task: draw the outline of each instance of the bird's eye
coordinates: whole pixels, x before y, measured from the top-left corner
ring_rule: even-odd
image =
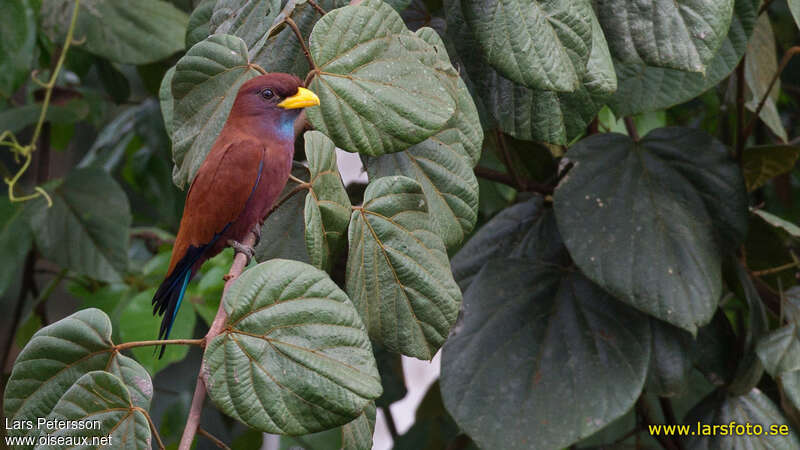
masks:
[[[266,99],[271,99],[274,95],[273,91],[271,89],[267,88],[268,89],[264,89],[261,93],[262,97]]]

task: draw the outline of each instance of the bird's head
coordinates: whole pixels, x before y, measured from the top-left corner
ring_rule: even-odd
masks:
[[[274,137],[284,139],[290,139],[294,137],[294,123],[304,108],[319,105],[319,98],[311,91],[303,87],[303,83],[300,79],[293,75],[282,73],[269,73],[252,79],[244,83],[239,90],[231,112],[231,118],[235,117],[239,120],[251,125],[256,124],[278,134]]]

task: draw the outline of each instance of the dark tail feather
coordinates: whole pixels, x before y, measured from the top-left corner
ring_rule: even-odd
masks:
[[[163,315],[159,333],[159,340],[168,339],[170,333],[185,293],[189,281],[193,275],[193,267],[202,255],[207,246],[198,247],[190,246],[186,253],[166,279],[162,283],[158,289],[152,301],[154,315]],[[166,345],[162,345],[158,359],[162,358],[166,349]]]

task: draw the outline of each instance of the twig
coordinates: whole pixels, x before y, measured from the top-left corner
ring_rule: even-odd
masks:
[[[754,114],[744,131],[743,140],[746,140],[752,132],[758,119],[759,114],[769,97],[770,93],[781,74],[792,57],[800,53],[800,46],[793,46],[786,51],[777,70],[769,84],[767,89],[755,110]]]
[[[116,351],[126,350],[132,348],[148,346],[173,345],[195,345],[200,346],[204,344],[204,339],[175,339],[171,340],[158,340],[136,341],[118,344],[114,347]]]
[[[232,450],[226,444],[219,439],[214,436],[201,427],[198,427],[197,434],[204,437],[208,439],[218,447],[225,450]]]
[[[382,406],[381,409],[383,413],[386,420],[387,426],[393,441],[396,443],[399,435],[390,409],[386,406]]]
[[[300,44],[304,54],[309,63],[309,64],[313,71],[318,71],[318,69],[310,54],[310,52],[300,31],[297,25],[292,18],[287,16],[283,21],[292,29]]]
[[[624,121],[629,137],[638,143],[640,139],[634,120],[631,116],[624,117]]]
[[[133,408],[137,410],[144,414],[150,426],[152,433],[155,437],[159,449],[164,450],[165,448],[157,429],[150,416],[148,412],[142,408],[138,407]]]
[[[498,146],[505,165],[509,174],[511,175],[512,179],[516,182],[517,186],[523,186],[523,183],[521,182],[521,178],[516,172],[513,167],[512,159],[506,145],[503,133],[496,129],[496,137]]]
[[[509,174],[479,166],[475,166],[474,171],[476,176],[489,180],[498,182],[509,186],[520,191],[535,192],[545,195],[551,195],[554,190],[554,186],[547,184],[525,179],[520,180],[521,185],[516,182]]]
[[[307,3],[310,5],[318,12],[322,15],[326,15],[326,11],[322,8],[313,0],[307,0]]]
[[[745,73],[744,69],[746,56],[743,56],[736,68],[736,106],[737,110],[736,119],[737,127],[734,156],[737,161],[741,161],[747,137],[745,134],[744,122],[745,108],[745,100],[744,96],[745,90]]]
[[[800,263],[799,265],[798,262],[792,262],[783,265],[767,269],[760,270],[756,271],[752,271],[751,274],[755,276],[759,276],[770,275],[776,273],[796,267],[800,267]]]
[[[272,214],[276,210],[297,193],[310,188],[310,184],[303,182],[297,186],[283,197],[277,201],[265,216],[264,220]]]
[[[179,450],[190,450],[193,441],[199,425],[202,409],[206,394],[206,386],[204,380],[203,373],[206,369],[201,365],[196,386],[186,424],[179,446]],[[243,253],[236,253],[232,264],[226,277],[227,279],[224,286],[222,294],[222,298],[233,283],[243,271],[248,261],[248,257]],[[204,347],[223,330],[225,321],[227,316],[224,307],[224,302],[221,301],[216,315],[207,334],[202,340]],[[255,233],[251,232],[243,239],[242,245],[251,247],[255,245],[256,237]]]
[[[758,15],[760,15],[766,11],[770,5],[772,1],[773,0],[765,0],[758,12]]]

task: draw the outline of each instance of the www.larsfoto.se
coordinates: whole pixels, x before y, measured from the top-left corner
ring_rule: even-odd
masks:
[[[657,424],[648,426],[649,433],[653,436],[657,436],[661,435],[666,436],[789,436],[789,426],[784,424],[780,425],[775,424],[769,425],[766,429],[763,425],[747,423],[741,424],[733,421],[727,424],[705,424],[698,422],[694,425],[663,425]]]

